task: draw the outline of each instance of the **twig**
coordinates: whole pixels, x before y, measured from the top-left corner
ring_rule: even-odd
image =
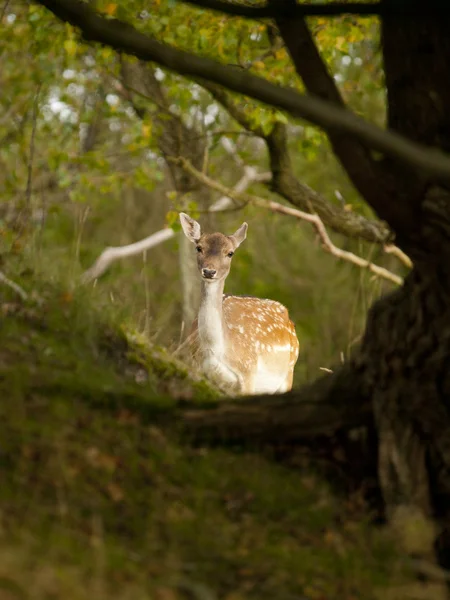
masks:
[[[413,265],[411,260],[400,248],[396,246],[391,244],[388,244],[384,246],[384,250],[385,252],[393,255],[401,261],[406,267],[411,268],[412,268]]]
[[[15,291],[23,300],[27,300],[28,296],[28,295],[23,288],[13,281],[7,277],[4,273],[0,271],[0,282],[1,282],[9,287]]]
[[[222,137],[220,141],[222,146],[227,153],[233,160],[237,165],[238,167],[243,168],[244,166],[244,161],[239,155],[237,151],[236,146],[233,141],[226,137]]]
[[[39,102],[39,97],[41,86],[41,84],[38,84],[35,94],[33,103],[32,120],[32,127],[29,150],[29,155],[27,171],[27,180],[25,196],[26,198],[26,206],[29,214],[31,204],[32,184],[32,173],[34,156],[35,148],[35,138],[37,122],[37,118]]]
[[[376,275],[392,282],[398,285],[402,285],[404,279],[384,268],[377,265],[351,252],[343,250],[335,246],[331,240],[321,219],[317,214],[311,214],[292,208],[283,205],[273,201],[267,201],[259,197],[240,192],[227,188],[218,182],[210,178],[196,169],[184,158],[171,159],[178,163],[188,172],[205,185],[221,193],[238,202],[247,202],[259,207],[267,209],[271,211],[291,216],[308,222],[314,226],[322,242],[324,249],[334,256],[363,268],[367,269]]]

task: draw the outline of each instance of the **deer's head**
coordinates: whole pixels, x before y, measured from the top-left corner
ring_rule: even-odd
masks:
[[[241,243],[245,240],[248,226],[247,223],[243,223],[233,235],[228,236],[221,233],[202,234],[199,223],[184,213],[180,213],[180,220],[185,235],[196,247],[198,268],[201,276],[204,280],[212,282],[225,279],[229,273],[231,265],[231,260],[234,253]]]

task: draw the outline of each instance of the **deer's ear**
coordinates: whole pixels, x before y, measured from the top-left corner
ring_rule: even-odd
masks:
[[[230,237],[233,241],[235,245],[236,248],[246,239],[248,224],[244,222],[235,233],[231,236]]]
[[[200,239],[201,235],[201,228],[198,222],[193,219],[186,214],[180,211],[180,220],[183,231],[186,236],[191,242],[196,243]]]

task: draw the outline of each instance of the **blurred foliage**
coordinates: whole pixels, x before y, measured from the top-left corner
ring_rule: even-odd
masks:
[[[159,147],[160,125],[154,118],[157,103],[137,95],[132,99],[120,80],[120,59],[110,48],[84,44],[75,28],[59,23],[42,7],[11,1],[5,7],[0,35],[1,95],[0,102],[0,253],[6,265],[12,255],[21,253],[44,273],[62,274],[75,287],[79,276],[106,246],[125,245],[148,235],[167,225],[173,226],[179,207],[196,212],[195,198],[177,198]],[[362,332],[367,305],[380,293],[381,284],[360,271],[324,254],[307,225],[249,208],[208,218],[208,227],[232,232],[243,219],[250,221],[249,238],[236,255],[226,291],[264,296],[284,301],[296,323],[302,350],[297,369],[297,382],[318,375],[318,369],[343,360]],[[119,3],[97,2],[98,11],[125,19],[160,40],[253,71],[277,83],[302,88],[284,48],[278,46],[269,25],[196,9],[180,2],[154,0],[144,5],[138,0]],[[174,350],[180,338],[181,303],[176,239],[146,253],[115,264],[97,284],[96,301],[100,306],[114,305],[126,324]],[[374,18],[344,17],[330,20],[311,19],[311,26],[323,55],[344,96],[353,109],[380,124],[384,121],[384,92],[378,47],[378,25]],[[229,186],[241,177],[240,169],[221,143],[222,137],[231,140],[239,157],[246,163],[267,170],[267,155],[262,140],[243,133],[230,116],[200,87],[172,73],[155,70],[170,104],[170,111],[180,116],[193,135],[209,139],[209,172]],[[348,208],[370,215],[338,165],[323,133],[308,124],[289,123],[291,158],[299,178],[333,202],[344,202]],[[253,121],[267,131],[277,119],[288,123],[285,114],[245,100],[243,106]],[[368,245],[335,237],[336,243],[388,265],[394,263]],[[269,190],[254,185],[254,191],[270,198]]]

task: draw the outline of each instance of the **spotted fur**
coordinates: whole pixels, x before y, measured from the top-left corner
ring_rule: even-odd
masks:
[[[205,373],[230,393],[250,394],[265,393],[280,393],[290,390],[292,386],[294,369],[299,353],[299,344],[294,325],[290,319],[287,308],[276,301],[247,296],[236,296],[223,294],[225,280],[230,270],[231,260],[230,256],[245,238],[248,225],[244,224],[231,237],[218,233],[201,235],[200,225],[182,212],[180,218],[185,234],[196,244],[199,270],[202,280],[202,297],[198,316],[192,328],[198,351],[198,358]]]

